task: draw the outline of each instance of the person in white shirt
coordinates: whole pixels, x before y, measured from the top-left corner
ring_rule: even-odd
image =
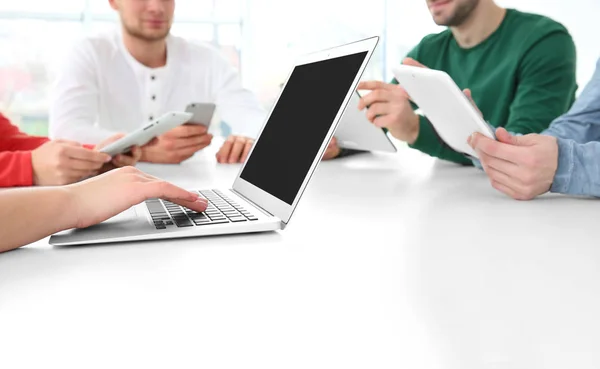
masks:
[[[63,65],[55,83],[50,112],[50,133],[52,137],[96,143],[118,132],[130,132],[169,111],[183,111],[188,104],[194,102],[211,102],[217,105],[221,118],[231,128],[232,134],[217,153],[219,163],[235,163],[244,161],[260,128],[266,116],[256,97],[242,86],[238,74],[222,55],[210,46],[190,42],[170,34],[175,4],[175,0],[109,0],[110,6],[119,13],[122,29],[82,40],[74,49]],[[161,163],[179,163],[210,144],[212,137],[203,125],[185,124],[161,136],[151,144],[142,147],[141,161]]]

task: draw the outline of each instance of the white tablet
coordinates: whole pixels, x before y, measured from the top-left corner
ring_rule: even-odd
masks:
[[[358,110],[358,104],[361,97],[356,91],[352,96],[347,106],[343,116],[336,130],[335,136],[340,147],[350,149],[379,152],[388,152],[393,153],[397,151],[396,148],[383,129],[377,127],[368,120],[366,116],[366,109]]]
[[[106,153],[112,156],[126,152],[133,146],[142,146],[149,142],[154,138],[188,121],[193,115],[192,113],[184,112],[169,112],[160,117],[144,127],[130,133],[113,143],[101,149],[100,152]]]
[[[447,73],[441,71],[410,66],[401,65],[393,68],[394,75],[401,86],[405,89],[412,100],[429,120],[442,140],[456,151],[478,158],[477,154],[467,143],[468,137],[476,131],[490,138],[495,139],[494,132],[481,116],[461,90]]]

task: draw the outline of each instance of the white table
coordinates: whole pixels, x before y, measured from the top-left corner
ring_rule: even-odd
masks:
[[[286,231],[265,234],[52,249],[46,241],[0,256],[0,368],[409,368],[413,369],[600,368],[600,202],[549,195],[532,202],[516,202],[494,191],[480,171],[440,162],[407,149],[396,155],[364,155],[321,164]],[[230,185],[240,166],[215,166],[212,157],[203,156],[176,166],[140,166],[145,170],[192,189]]]

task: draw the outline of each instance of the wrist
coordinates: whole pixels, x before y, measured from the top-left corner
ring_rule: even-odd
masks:
[[[411,145],[413,145],[417,140],[419,135],[420,129],[420,116],[417,114],[413,113],[411,117],[410,129],[406,142]]]
[[[164,151],[158,146],[153,145],[149,146],[140,147],[141,154],[140,155],[138,161],[139,162],[160,163],[162,158],[168,153],[168,151]]]
[[[56,192],[56,197],[59,201],[60,207],[63,210],[57,214],[59,218],[58,224],[61,230],[77,228],[79,219],[78,204],[76,189],[76,183],[71,185],[52,187],[52,190]]]
[[[152,162],[150,155],[147,149],[143,148],[141,148],[141,154],[139,160],[141,162]]]
[[[36,164],[37,160],[37,150],[33,150],[31,153],[31,159],[32,185],[36,186],[41,184],[41,179],[39,178],[37,166]]]
[[[575,141],[567,139],[556,138],[557,149],[556,168],[550,189],[551,192],[560,193],[568,193],[573,176],[574,162]]]
[[[390,128],[389,130],[392,135],[399,140],[404,141],[411,145],[415,143],[419,135],[420,127],[420,115],[413,113],[401,124],[399,128]]]

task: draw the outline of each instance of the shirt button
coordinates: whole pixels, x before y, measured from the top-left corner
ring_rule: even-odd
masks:
[[[152,116],[150,116],[149,119],[151,121],[155,118]]]
[[[151,80],[155,80],[156,78],[156,76],[152,75],[151,78]]]
[[[151,99],[152,97],[152,100],[156,100],[156,95],[152,95]]]

